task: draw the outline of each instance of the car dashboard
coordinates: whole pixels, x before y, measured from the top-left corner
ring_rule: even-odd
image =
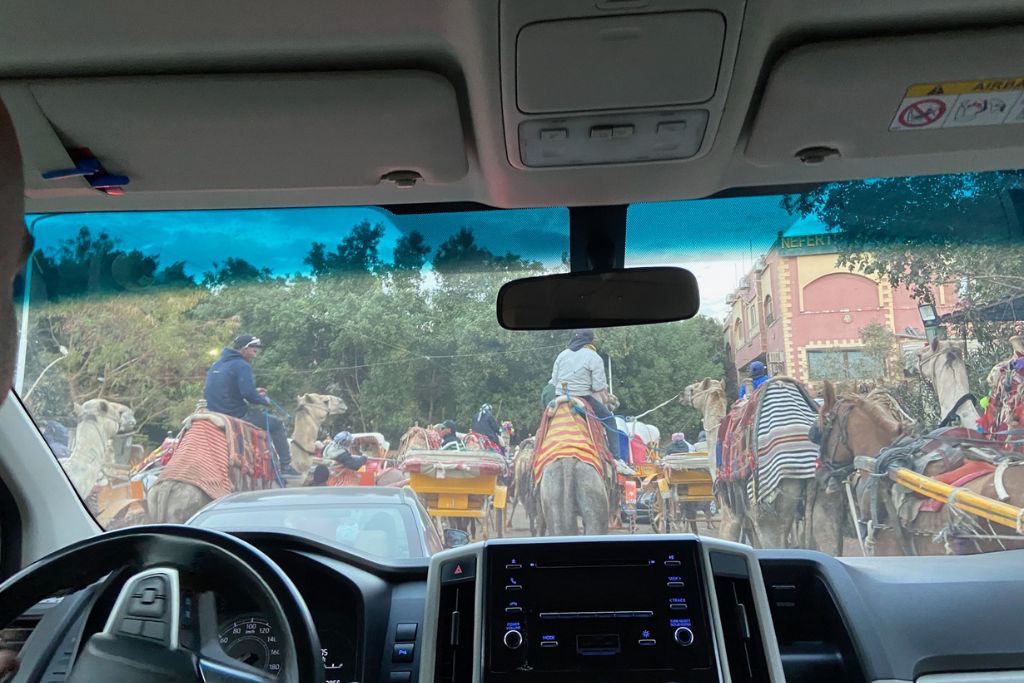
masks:
[[[430,559],[382,564],[306,538],[274,533],[240,534],[269,555],[292,578],[309,607],[321,642],[325,680],[331,683],[529,683],[562,679],[587,683],[628,680],[668,683],[678,681],[787,682],[820,681],[999,681],[1024,679],[1024,645],[1011,625],[1024,610],[1020,568],[1024,550],[965,557],[879,558],[835,558],[809,551],[755,551],[743,546],[690,535],[494,540],[445,551]],[[84,637],[97,630],[118,579],[111,577],[93,586],[44,601],[20,618],[7,633],[20,633],[22,667],[12,681],[64,681]],[[270,612],[233,587],[229,577],[197,577],[216,597],[220,646],[228,655],[271,673],[285,669],[276,644],[280,626],[266,616]]]

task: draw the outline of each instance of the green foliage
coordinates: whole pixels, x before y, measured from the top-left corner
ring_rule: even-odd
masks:
[[[1024,266],[1019,258],[1008,258],[1009,254],[1020,255],[1020,247],[1011,243],[1021,237],[1007,218],[1006,191],[1023,186],[1024,176],[1021,172],[1005,172],[895,178],[825,184],[801,194],[783,197],[782,206],[792,214],[817,216],[824,224],[842,229],[840,264],[887,278],[894,287],[905,286],[921,301],[931,301],[933,284],[972,279],[976,295],[990,301],[1021,290],[1024,283]]]
[[[898,367],[899,347],[897,337],[887,326],[877,323],[870,323],[860,330],[860,338],[864,345],[863,350],[866,357],[871,361],[870,366],[881,371],[882,376],[877,379],[892,379],[902,368]]]
[[[1024,187],[1024,171],[880,179],[824,184],[803,193],[784,197],[781,206],[794,215],[818,217],[825,224],[842,230],[838,264],[887,279],[893,287],[906,287],[920,302],[933,302],[937,284],[953,284],[958,292],[960,321],[949,326],[950,338],[969,339],[968,369],[973,389],[987,393],[985,378],[992,365],[1009,354],[1008,337],[1019,333],[1019,323],[986,321],[982,306],[1024,293],[1024,245],[1008,199],[1010,193]]]
[[[394,263],[381,263],[378,248],[384,228],[364,222],[333,248],[313,243],[305,259],[314,275],[281,277],[231,256],[202,276],[204,286],[152,287],[142,293],[95,296],[34,309],[27,384],[31,384],[64,345],[69,354],[44,375],[30,401],[34,414],[45,416],[69,415],[71,402],[101,396],[130,405],[155,441],[166,429],[175,430],[201,396],[205,371],[223,346],[237,333],[257,334],[266,347],[253,364],[258,384],[290,411],[298,394],[310,392],[336,394],[348,404],[348,412],[323,425],[326,431],[382,431],[394,445],[409,426],[453,419],[465,431],[482,403],[492,403],[499,420],[513,420],[521,436],[534,432],[540,411],[539,393],[549,378],[554,357],[564,348],[571,332],[512,332],[498,327],[494,307],[498,288],[511,278],[544,272],[542,266],[513,254],[496,255],[478,244],[471,230],[463,229],[438,246],[430,269],[423,269],[432,250],[419,233],[411,232],[396,244]],[[602,356],[611,358],[615,390],[622,401],[621,414],[636,415],[676,396],[686,384],[707,377],[722,378],[724,360],[721,325],[702,316],[690,321],[655,326],[597,330],[597,345]],[[696,440],[701,416],[673,401],[644,419],[668,434],[681,429]],[[102,242],[68,257],[75,267],[114,247]],[[177,265],[168,271],[184,275]]]

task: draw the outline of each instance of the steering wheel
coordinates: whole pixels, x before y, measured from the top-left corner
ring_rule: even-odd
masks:
[[[63,589],[84,587],[116,571],[128,574],[101,631],[88,638],[67,677],[67,683],[147,681],[225,683],[324,683],[324,674],[320,646],[311,615],[295,585],[270,558],[250,544],[229,535],[200,528],[170,525],[153,525],[113,531],[77,543],[33,563],[0,585],[0,627],[7,624],[33,605]],[[283,667],[276,676],[230,658],[219,647],[215,598],[211,592],[184,592],[178,580],[181,573],[227,577],[232,584],[262,599],[278,624]]]

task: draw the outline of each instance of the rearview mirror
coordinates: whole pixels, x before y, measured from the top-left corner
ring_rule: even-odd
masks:
[[[696,279],[690,271],[676,267],[645,267],[596,272],[582,272],[526,278],[507,282],[499,291],[497,302],[498,321],[502,327],[512,330],[542,330],[587,327],[607,327],[661,323],[692,318],[699,310],[699,294]]]
[[[465,531],[452,528],[444,529],[444,538],[443,542],[445,550],[466,545],[470,543],[470,535]]]

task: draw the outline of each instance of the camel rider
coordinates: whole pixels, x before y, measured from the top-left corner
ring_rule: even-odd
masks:
[[[754,360],[751,364],[749,372],[752,383],[753,389],[755,391],[770,378],[763,362]],[[740,389],[739,396],[741,400],[746,396],[746,383],[743,383]]]
[[[570,396],[589,399],[593,412],[604,424],[609,449],[614,457],[619,459],[620,441],[613,414],[606,406],[610,396],[603,362],[594,345],[594,334],[592,329],[579,329],[574,331],[567,347],[555,359],[549,384],[554,386],[558,396],[564,396],[567,389]]]
[[[283,474],[299,474],[291,468],[291,457],[288,439],[284,426],[280,419],[265,412],[271,404],[265,389],[256,386],[251,364],[262,348],[260,339],[250,334],[241,334],[234,338],[231,346],[223,349],[219,358],[210,368],[207,374],[204,389],[204,398],[209,410],[242,419],[260,428],[267,429],[274,448],[278,456]]]
[[[484,435],[500,447],[500,437],[501,427],[493,414],[493,410],[491,404],[483,404],[477,414],[473,417],[471,427],[472,431]]]
[[[444,448],[452,444],[459,444],[456,425],[454,421],[450,420],[446,420],[435,427],[442,438],[442,442],[441,447]]]
[[[692,446],[686,441],[685,434],[686,433],[680,432],[672,434],[671,442],[665,451],[665,455],[685,454],[691,452]]]
[[[357,471],[366,464],[367,458],[358,452],[358,447],[351,433],[347,431],[342,431],[335,435],[331,442],[325,446],[324,457],[333,459],[345,468]]]

